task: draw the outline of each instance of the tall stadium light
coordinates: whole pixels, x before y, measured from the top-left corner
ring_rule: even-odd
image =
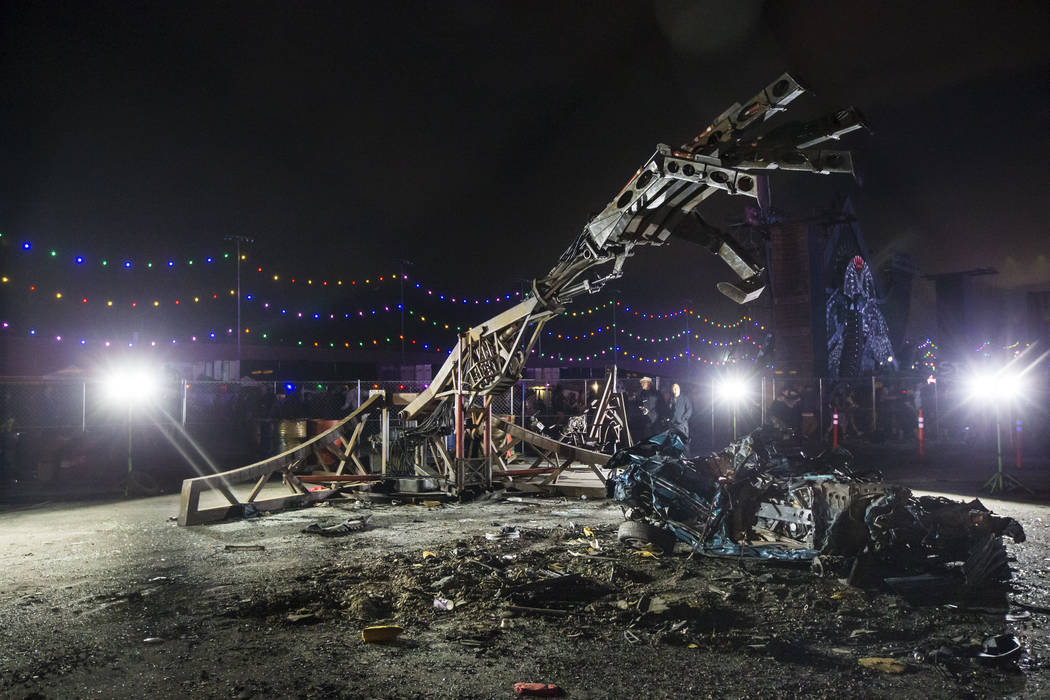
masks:
[[[1024,396],[1026,386],[1023,375],[1019,372],[1004,369],[997,372],[984,372],[973,375],[968,382],[969,397],[974,400],[993,405],[995,412],[995,423],[997,468],[981,488],[991,493],[1002,492],[1012,489],[1020,489],[1032,494],[1031,490],[1012,475],[1003,472],[1003,463],[1001,431],[1001,411],[1004,404],[1009,405]]]
[[[1025,383],[1022,374],[1015,372],[1002,371],[998,372],[984,372],[973,375],[968,382],[968,392],[971,399],[998,405],[1016,400],[1024,395]]]
[[[102,381],[103,392],[107,403],[116,409],[126,409],[128,446],[127,455],[127,477],[125,481],[125,496],[128,496],[133,466],[133,411],[136,406],[146,406],[156,399],[159,392],[160,382],[156,371],[145,365],[128,365],[112,368]]]
[[[722,402],[728,404],[731,408],[733,432],[733,440],[737,441],[737,415],[738,407],[747,400],[751,392],[751,385],[745,378],[737,375],[731,375],[723,378],[716,386],[717,394]]]
[[[105,377],[103,383],[104,394],[108,402],[115,407],[131,407],[148,403],[155,399],[158,392],[159,384],[157,374],[144,365],[130,365],[112,370]]]

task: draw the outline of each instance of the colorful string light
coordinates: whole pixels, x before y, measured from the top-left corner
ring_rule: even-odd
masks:
[[[698,354],[691,351],[685,351],[663,356],[651,357],[628,352],[617,348],[607,348],[597,352],[585,355],[568,355],[560,353],[546,353],[535,350],[531,353],[542,359],[550,359],[571,364],[602,359],[604,357],[621,357],[645,364],[662,364],[679,360],[692,360],[715,366],[721,366],[746,362],[754,362],[756,358],[748,354],[742,355],[724,360],[709,360]]]
[[[296,346],[312,345],[314,347],[357,349],[378,347],[399,343],[403,338],[409,346],[415,346],[414,350],[441,352],[441,346],[418,339],[404,338],[399,335],[363,340],[346,340],[334,341],[325,339],[307,340],[300,339],[295,341]],[[196,343],[208,339],[235,336],[234,328],[218,329],[212,328],[205,332],[181,337],[183,342]],[[114,342],[111,338],[91,340],[81,335],[77,344],[84,346],[97,343],[110,348]],[[246,327],[242,332],[262,340],[273,340],[271,332],[266,331],[256,332]],[[43,336],[37,328],[28,328],[25,334],[32,337]],[[178,345],[180,336],[167,336],[163,342]],[[148,341],[142,341],[137,344],[156,346],[160,341],[155,339]],[[57,343],[63,342],[63,334],[56,334],[52,339]],[[6,330],[13,328],[9,322],[3,321],[2,328]],[[132,347],[136,345],[134,341],[129,341],[126,347]],[[118,345],[124,345],[123,341],[118,341]]]

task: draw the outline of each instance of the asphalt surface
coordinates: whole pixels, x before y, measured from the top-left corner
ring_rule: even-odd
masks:
[[[651,674],[644,694],[656,697],[714,696],[971,697],[1050,697],[1050,620],[1050,474],[1036,461],[1012,472],[1033,491],[992,498],[978,490],[994,467],[994,455],[944,445],[921,460],[910,448],[854,445],[858,462],[880,466],[887,479],[967,499],[977,495],[993,512],[1020,520],[1029,538],[1024,544],[1008,544],[1015,572],[1011,621],[994,612],[965,619],[974,640],[1005,630],[1018,636],[1026,650],[1021,664],[1011,672],[983,671],[982,678],[948,680],[923,667],[899,678],[880,675],[826,674],[818,658],[807,682],[787,679],[804,661],[766,657],[760,662],[772,675],[748,679],[749,655],[708,653],[694,662],[683,647],[627,650],[637,656],[635,670],[605,656],[625,650],[582,642],[574,631],[522,622],[506,636],[517,641],[498,658],[449,651],[422,630],[413,645],[384,651],[360,646],[357,627],[337,620],[306,628],[286,623],[287,615],[315,613],[299,606],[319,600],[313,590],[325,582],[324,566],[361,572],[384,556],[424,557],[424,552],[508,525],[539,531],[561,530],[571,522],[614,533],[621,511],[607,502],[548,498],[541,507],[507,502],[482,502],[433,508],[389,505],[377,511],[374,526],[359,536],[336,541],[301,534],[310,523],[328,525],[360,512],[333,505],[204,527],[180,528],[171,520],[179,507],[177,493],[141,498],[70,499],[82,495],[49,485],[24,485],[8,492],[0,517],[0,697],[362,697],[510,697],[510,681],[537,680],[542,672],[576,680],[575,697],[618,697],[641,674]],[[687,683],[664,667],[673,662],[689,663],[723,686]],[[353,574],[354,585],[368,587],[397,576],[397,563],[368,575]],[[577,647],[588,649],[597,670],[572,665]],[[532,669],[533,676],[520,677],[514,669]],[[372,673],[358,667],[364,659]],[[560,660],[540,655],[541,648]]]

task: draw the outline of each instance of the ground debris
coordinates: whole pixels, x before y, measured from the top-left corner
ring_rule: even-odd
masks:
[[[893,658],[885,657],[864,657],[858,659],[858,664],[863,667],[887,673],[896,674],[904,673],[908,668],[907,664]]]
[[[362,517],[348,519],[344,522],[329,526],[323,527],[316,523],[314,523],[300,531],[307,534],[315,534],[326,537],[340,537],[364,530],[371,516],[367,515]]]

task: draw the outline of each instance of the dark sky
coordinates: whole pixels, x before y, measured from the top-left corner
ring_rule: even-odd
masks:
[[[517,288],[520,279],[545,274],[593,213],[602,208],[659,143],[682,144],[733,102],[744,100],[785,70],[794,73],[816,93],[797,103],[802,117],[851,102],[865,112],[875,133],[851,139],[862,181],[787,175],[773,183],[774,202],[785,211],[804,216],[839,192],[853,194],[865,236],[878,255],[894,249],[912,253],[924,273],[995,265],[1002,285],[1050,285],[1047,236],[1050,129],[1050,2],[718,2],[569,3],[565,2],[174,2],[170,3],[6,2],[0,5],[0,230],[13,239],[132,255],[165,255],[220,247],[228,234],[254,236],[253,260],[360,276],[408,258],[417,277],[443,281],[459,293],[486,294]],[[707,300],[728,269],[706,254],[679,243],[662,250],[643,250],[629,264],[620,287],[632,298],[674,303],[684,298]],[[709,210],[712,221],[723,226],[741,213],[745,200],[725,200]],[[727,302],[711,301],[713,314],[735,312]]]

